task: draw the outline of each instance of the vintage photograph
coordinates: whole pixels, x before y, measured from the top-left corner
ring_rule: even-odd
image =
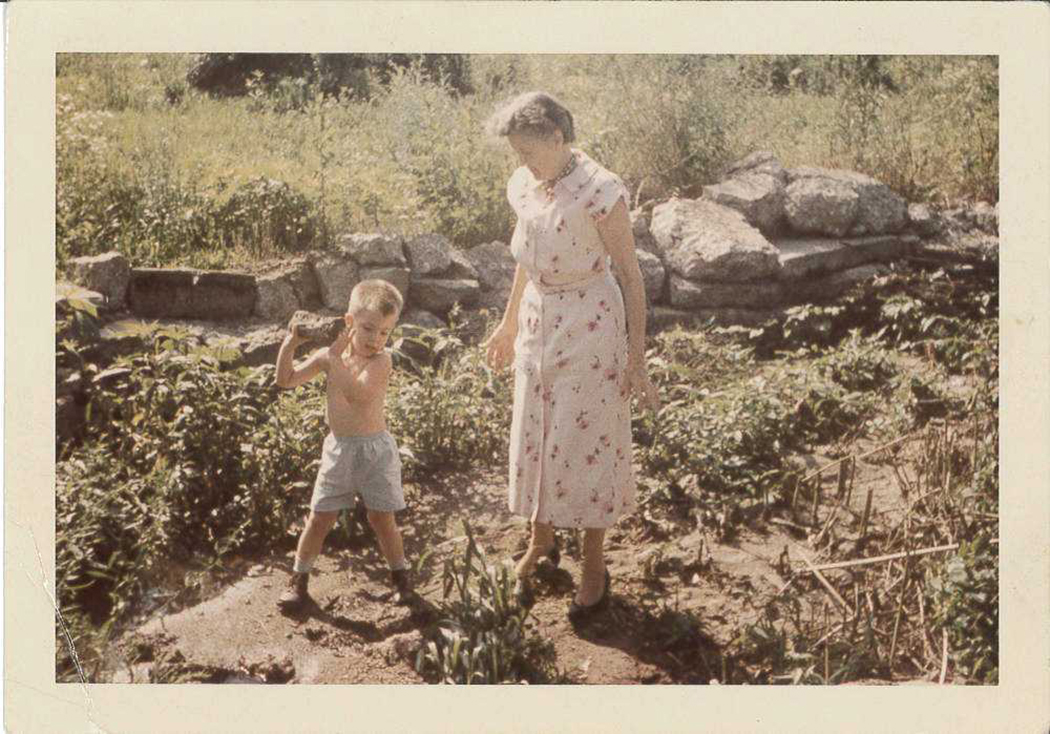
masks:
[[[997,55],[297,53],[60,53],[55,56],[55,680],[62,683],[904,685],[998,685],[1000,664],[999,305],[1000,79]]]

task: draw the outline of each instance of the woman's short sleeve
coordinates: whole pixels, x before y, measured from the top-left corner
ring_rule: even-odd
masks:
[[[618,175],[604,171],[594,177],[591,193],[586,205],[586,209],[594,221],[600,221],[612,211],[618,201],[622,198],[625,204],[629,206],[629,192]]]

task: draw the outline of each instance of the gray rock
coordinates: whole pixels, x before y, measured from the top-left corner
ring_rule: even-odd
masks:
[[[292,324],[299,326],[299,333],[308,343],[321,344],[328,344],[335,340],[345,324],[344,318],[340,316],[330,316],[315,314],[301,309],[293,314],[289,323],[289,328]]]
[[[659,255],[660,249],[650,230],[650,215],[640,208],[630,212],[630,217],[635,244],[637,249],[651,253],[655,255]]]
[[[735,325],[755,327],[782,315],[782,310],[776,309],[763,310],[730,308],[714,309],[695,309],[687,310],[661,306],[657,306],[650,310],[646,326],[653,331],[660,331],[678,326],[685,328],[696,328],[710,322],[720,326],[731,326]]]
[[[791,227],[801,233],[817,233],[840,236],[848,233],[855,236],[900,232],[907,223],[907,203],[886,185],[866,175],[853,171],[812,167],[801,167],[787,171],[790,182],[787,192],[786,209]],[[844,192],[849,188],[856,196],[855,204],[850,203],[852,198]],[[803,219],[808,215],[813,220],[807,224]],[[809,180],[809,185],[799,184]]]
[[[74,271],[76,281],[88,289],[102,294],[111,306],[118,306],[124,303],[131,277],[131,269],[126,258],[118,252],[109,252],[97,256],[76,258],[71,261]]]
[[[783,184],[788,183],[788,173],[772,152],[766,151],[758,151],[731,165],[725,174],[727,178],[734,177],[747,173],[759,173],[771,175]]]
[[[860,253],[837,240],[818,238],[783,239],[776,242],[781,264],[780,280],[796,280],[848,268],[861,263]]]
[[[420,309],[412,309],[405,312],[400,321],[401,329],[435,329],[447,327],[446,322],[436,315],[428,311]]]
[[[153,318],[185,318],[218,321],[245,319],[253,313],[257,294],[254,277],[245,273],[152,268],[148,269],[133,269],[127,299],[130,310],[136,315]]]
[[[315,275],[311,262],[307,259],[297,259],[288,264],[286,272],[287,278],[294,290],[300,307],[309,309],[318,308],[323,305],[321,298],[320,287]]]
[[[639,249],[636,253],[639,266],[643,279],[647,302],[651,304],[664,301],[665,292],[666,270],[660,258],[649,252]]]
[[[398,236],[375,233],[364,234],[360,233],[352,233],[341,236],[338,241],[338,245],[342,252],[360,265],[389,266],[398,266],[402,267],[406,265],[402,238]]]
[[[321,253],[313,259],[312,266],[319,288],[322,303],[326,307],[343,314],[348,307],[350,295],[353,288],[360,280],[358,266],[351,260],[343,256],[330,253]]]
[[[411,272],[408,268],[396,267],[387,267],[383,268],[375,268],[361,269],[360,274],[360,280],[379,279],[384,280],[392,284],[398,291],[401,295],[404,301],[407,302],[409,294]]]
[[[921,203],[913,203],[908,205],[907,214],[909,225],[919,236],[926,238],[935,237],[941,234],[944,228],[944,224],[939,217],[932,211],[928,205]]]
[[[852,264],[889,261],[910,255],[913,251],[912,240],[902,236],[885,235],[871,237],[843,239],[842,243],[849,248],[854,255],[854,260]]]
[[[405,245],[408,262],[414,277],[422,277],[441,273],[448,269],[452,263],[450,252],[452,248],[447,238],[441,235],[433,234],[424,234],[409,240]]]
[[[851,184],[837,179],[822,177],[811,177],[794,180],[785,190],[785,215],[792,230],[802,234],[814,234],[840,237],[848,233],[856,219],[859,197]]]
[[[777,281],[748,283],[723,283],[695,282],[680,277],[672,273],[669,284],[671,306],[689,309],[712,309],[731,308],[754,309],[775,309],[781,305],[783,294],[782,284]]]
[[[784,204],[785,198],[783,181],[770,173],[756,172],[742,173],[715,185],[703,187],[704,197],[740,212],[752,226],[756,227],[766,236],[773,236],[781,229],[784,216]]]
[[[444,277],[452,279],[466,279],[479,280],[480,273],[463,251],[455,249],[451,249],[449,253],[451,265]]]
[[[258,295],[255,306],[255,314],[262,318],[283,323],[301,306],[294,287],[288,274],[278,272],[255,277]]]
[[[412,302],[414,307],[436,312],[446,312],[457,302],[463,305],[470,305],[476,302],[480,294],[480,287],[477,280],[462,279],[458,280],[431,278],[414,279],[411,284]]]
[[[653,209],[651,229],[663,260],[672,272],[689,279],[724,283],[752,281],[775,277],[780,267],[777,251],[760,232],[749,224],[740,213],[710,201],[675,199],[659,205]]]
[[[870,281],[877,276],[888,272],[884,265],[868,264],[833,273],[817,278],[795,281],[784,284],[784,299],[786,304],[793,305],[804,303],[820,303],[827,302],[839,297],[859,283]]]
[[[482,292],[477,301],[479,307],[497,310],[505,308],[512,287],[516,263],[507,245],[498,241],[479,245],[462,252],[463,257],[475,268]]]

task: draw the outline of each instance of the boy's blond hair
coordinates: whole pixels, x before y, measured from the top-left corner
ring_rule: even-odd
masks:
[[[380,279],[370,279],[359,282],[353,289],[349,301],[347,312],[353,315],[363,310],[368,310],[380,313],[384,317],[394,314],[399,316],[403,306],[403,298],[397,288],[387,281]]]

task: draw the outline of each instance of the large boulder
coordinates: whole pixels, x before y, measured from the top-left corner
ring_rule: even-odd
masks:
[[[480,294],[480,287],[477,280],[461,279],[422,278],[418,279],[413,278],[411,285],[412,303],[415,308],[441,313],[447,312],[457,302],[463,305],[470,305],[476,302]]]
[[[451,252],[452,248],[451,244],[446,237],[436,234],[424,234],[408,240],[405,245],[408,262],[414,277],[422,277],[434,275],[446,271],[452,264]]]
[[[923,203],[912,203],[907,206],[907,217],[909,226],[915,233],[924,238],[936,237],[942,233],[945,225],[939,216],[927,205]]]
[[[151,318],[181,318],[220,321],[244,319],[253,314],[257,293],[255,278],[249,274],[233,272],[146,268],[133,270],[128,293],[128,305],[133,314]]]
[[[745,172],[714,185],[703,187],[703,197],[738,211],[754,226],[767,236],[773,236],[781,229],[784,212],[784,184],[780,179],[768,173],[760,172]]]
[[[900,232],[907,224],[907,203],[886,185],[869,176],[853,171],[812,167],[801,167],[788,171],[790,183],[787,190],[786,212],[792,228],[799,232],[826,234],[833,236],[851,235],[860,236]],[[805,223],[807,215],[812,221]]]
[[[637,249],[636,254],[644,285],[647,303],[651,304],[663,301],[666,276],[666,270],[660,258],[649,252]]]
[[[469,258],[467,258],[463,251],[455,249],[450,249],[449,254],[451,263],[449,268],[442,275],[445,277],[453,279],[464,279],[479,280],[480,274]]]
[[[675,274],[688,279],[726,283],[759,280],[776,276],[780,266],[777,251],[760,232],[749,224],[740,213],[711,201],[675,199],[656,206],[652,215],[651,230],[664,261]]]
[[[102,294],[109,305],[116,307],[124,302],[131,277],[131,268],[126,258],[118,252],[110,252],[95,256],[75,258],[71,262],[73,268],[75,280],[89,290]]]
[[[505,306],[512,288],[516,263],[507,245],[498,241],[478,245],[462,252],[462,257],[472,265],[477,274],[476,278],[482,291],[478,303],[482,308],[501,309]]]
[[[300,306],[299,300],[291,280],[290,273],[286,271],[279,271],[256,276],[257,296],[255,307],[255,315],[268,320],[284,323]]]
[[[375,233],[352,233],[341,236],[338,241],[339,249],[359,265],[388,266],[405,267],[406,261],[403,249],[403,240],[398,236],[391,236]]]
[[[409,293],[410,285],[411,272],[408,268],[402,267],[382,267],[380,268],[362,268],[359,272],[361,281],[372,279],[377,279],[384,280],[392,284],[398,291],[401,295],[403,300],[407,302]]]
[[[345,312],[349,303],[349,299],[353,288],[360,280],[359,269],[356,263],[341,254],[323,252],[315,255],[312,261],[313,270],[318,284],[322,303],[325,307],[340,312]]]
[[[784,211],[791,229],[800,234],[811,234],[840,237],[848,233],[857,216],[858,195],[851,184],[831,178],[819,177],[798,178],[786,187]]]
[[[660,250],[650,230],[650,217],[647,212],[640,208],[630,212],[630,217],[636,249],[648,252],[655,255],[659,255]]]

